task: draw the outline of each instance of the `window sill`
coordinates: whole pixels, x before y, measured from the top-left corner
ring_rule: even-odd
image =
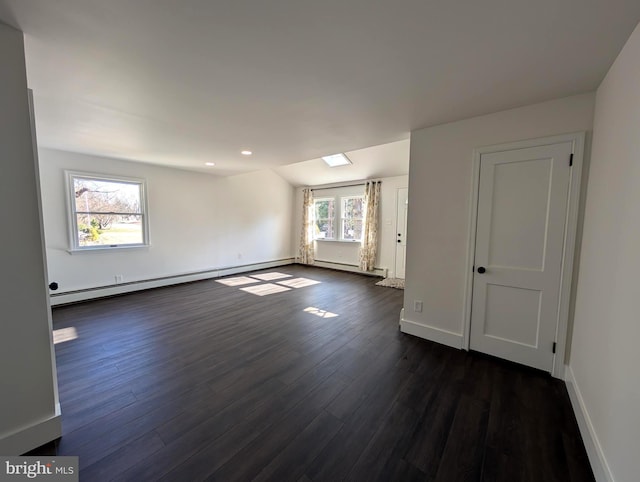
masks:
[[[102,252],[100,253],[111,252],[121,250],[126,250],[147,249],[152,246],[149,244],[143,244],[139,245],[126,245],[106,246],[94,247],[80,248],[68,249],[67,252],[72,255],[80,254],[93,253]]]
[[[359,244],[362,242],[359,240],[350,240],[330,239],[315,239],[316,242],[327,243],[338,243],[355,244]]]

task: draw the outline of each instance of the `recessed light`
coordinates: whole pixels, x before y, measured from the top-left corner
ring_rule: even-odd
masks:
[[[322,158],[326,164],[330,166],[330,167],[334,167],[352,164],[352,162],[348,159],[346,155],[342,153],[328,156],[323,156]]]
[[[249,156],[252,155],[252,151],[248,150],[243,150],[242,149],[241,154],[245,156]]]
[[[206,162],[205,165],[210,167],[215,166],[215,163],[211,162]]]

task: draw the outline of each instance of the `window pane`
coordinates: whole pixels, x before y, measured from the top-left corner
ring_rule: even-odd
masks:
[[[315,206],[315,219],[329,219],[333,218],[334,214],[334,200],[317,200],[314,202]]]
[[[141,213],[140,190],[140,185],[135,183],[131,183],[74,177],[73,181],[75,198],[75,207],[77,212],[104,212],[127,213]]]
[[[100,214],[77,214],[78,238],[78,243],[80,247],[93,246],[125,245],[130,244],[143,244],[144,241],[141,215],[122,215]]]
[[[363,197],[350,197],[348,198],[343,198],[343,209],[342,218],[363,218]]]
[[[334,232],[333,219],[316,219],[315,239],[334,239]]]
[[[363,197],[348,197],[342,198],[341,203],[342,210],[341,215],[341,231],[342,239],[358,241],[362,239],[362,234],[364,203]]]
[[[315,214],[315,239],[334,239],[335,200],[331,199],[325,199],[323,200],[314,200]]]
[[[343,239],[348,240],[362,240],[362,231],[363,221],[356,219],[342,219],[342,231]]]

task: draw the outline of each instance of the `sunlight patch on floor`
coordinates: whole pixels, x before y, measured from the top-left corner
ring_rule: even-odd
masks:
[[[285,278],[289,278],[292,276],[291,275],[283,273],[277,272],[271,272],[267,273],[251,275],[252,278],[254,278],[265,281],[269,281],[281,279]]]
[[[321,282],[305,278],[296,278],[282,281],[278,281],[278,284],[284,285],[293,288],[300,288],[310,286],[321,283]]]
[[[264,284],[256,285],[243,288],[239,288],[243,291],[259,296],[264,296],[290,290],[291,288],[270,283],[266,283]]]
[[[339,316],[338,314],[323,310],[313,307],[308,307],[303,310],[303,311],[307,313],[309,313],[322,318],[333,318]]]
[[[216,280],[216,282],[223,284],[227,286],[240,286],[248,284],[256,283],[260,281],[250,277],[244,276],[239,277],[227,278],[224,279]]]
[[[237,287],[241,290],[255,295],[262,296],[289,291],[293,288],[302,288],[322,283],[312,279],[302,277],[294,278],[292,275],[280,272],[267,272],[269,273],[252,274],[249,276],[239,276],[214,280],[229,287]]]
[[[66,328],[57,329],[53,330],[53,340],[54,344],[62,343],[68,341],[74,340],[78,338],[77,331],[75,327],[70,327]]]

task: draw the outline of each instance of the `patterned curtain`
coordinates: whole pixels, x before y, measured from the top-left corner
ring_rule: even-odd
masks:
[[[360,269],[364,271],[373,271],[376,258],[378,239],[378,210],[380,195],[381,181],[368,181],[365,186],[365,215],[362,242],[362,246],[360,252]]]
[[[313,193],[311,189],[305,188],[303,191],[303,210],[302,229],[299,246],[299,253],[300,263],[307,264],[314,264],[314,210]]]

